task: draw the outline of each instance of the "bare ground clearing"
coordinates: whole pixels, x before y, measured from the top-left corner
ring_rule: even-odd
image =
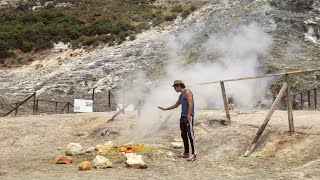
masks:
[[[294,111],[294,117],[296,133],[288,134],[287,116],[285,111],[276,111],[265,131],[262,140],[253,154],[246,159],[242,156],[268,111],[258,111],[245,114],[239,114],[232,112],[231,116],[233,121],[231,126],[222,126],[217,123],[211,123],[223,116],[223,111],[201,111],[197,113],[195,129],[198,152],[198,160],[192,163],[187,162],[183,159],[178,159],[174,162],[165,157],[168,151],[178,153],[182,150],[171,149],[170,144],[174,138],[179,138],[178,119],[170,122],[171,129],[163,129],[158,133],[142,140],[132,139],[132,130],[137,117],[136,112],[128,112],[119,116],[113,122],[105,123],[114,113],[96,113],[15,117],[1,118],[0,135],[0,179],[98,179],[102,178],[115,179],[235,179],[320,179],[320,111]],[[156,148],[152,151],[142,154],[149,168],[141,170],[124,168],[124,160],[121,155],[115,157],[105,156],[114,162],[115,168],[102,170],[78,171],[77,164],[83,160],[91,160],[95,157],[91,154],[75,157],[75,162],[68,165],[53,165],[53,160],[57,155],[64,154],[65,147],[71,142],[78,142],[85,148],[106,142],[112,140],[119,144],[132,142],[145,143]],[[119,134],[114,134],[104,137],[100,135],[101,127],[116,131]],[[57,149],[62,146],[62,150]]]

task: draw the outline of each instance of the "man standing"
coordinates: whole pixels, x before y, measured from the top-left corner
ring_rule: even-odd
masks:
[[[190,90],[186,89],[185,88],[185,84],[180,80],[175,80],[173,86],[175,90],[177,93],[181,93],[177,102],[173,105],[167,108],[159,107],[158,108],[164,111],[169,110],[171,110],[177,108],[181,103],[182,109],[180,123],[181,136],[183,140],[184,144],[184,152],[183,152],[177,157],[183,158],[187,158],[187,161],[195,161],[196,159],[196,154],[195,143],[193,126],[194,122],[194,105],[193,94]],[[192,152],[191,156],[189,156],[189,141],[190,141]]]

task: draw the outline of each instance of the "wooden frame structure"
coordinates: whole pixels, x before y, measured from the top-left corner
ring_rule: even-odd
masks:
[[[19,103],[16,103],[16,106],[8,112],[2,116],[4,117],[8,115],[14,111],[15,111],[15,115],[17,115],[18,109],[18,108],[32,98],[33,98],[33,113],[35,116],[36,112],[36,93],[33,93],[33,94],[27,97],[26,99]]]
[[[39,113],[39,104],[40,102],[49,103],[53,103],[54,105],[54,113],[56,114],[60,114],[64,112],[68,113],[73,112],[69,109],[72,107],[74,107],[72,103],[71,102],[57,101],[53,100],[37,99],[37,94],[35,93],[32,94],[27,96],[28,97],[21,102],[13,103],[15,104],[14,108],[11,109],[6,113],[0,116],[4,117],[7,116],[13,112],[14,112],[14,115],[17,116],[19,107],[26,103],[28,101],[32,99],[33,103],[33,107],[32,112],[33,115],[38,115]],[[109,91],[108,89],[108,111],[111,111],[111,105],[112,107],[111,101],[113,94],[110,89]],[[92,95],[91,99],[93,100],[94,103],[95,97],[95,89],[98,87],[93,87],[92,90]],[[61,110],[58,109],[58,104],[65,104]],[[125,111],[120,111],[123,112]]]
[[[257,76],[251,77],[246,77],[234,79],[230,79],[210,82],[202,83],[199,85],[205,85],[217,83],[221,83],[220,84],[225,111],[227,120],[231,122],[231,119],[228,105],[226,93],[225,88],[225,82],[228,82],[246,80],[263,78],[272,77],[283,76],[284,80],[284,84],[283,84],[281,89],[273,103],[263,123],[260,127],[258,131],[248,147],[244,155],[246,157],[253,151],[257,144],[260,138],[268,123],[281,100],[285,93],[288,116],[289,132],[294,132],[294,125],[292,109],[292,103],[290,85],[289,79],[290,75],[293,75],[309,73],[320,71],[320,69],[311,69],[313,70],[296,71],[283,73],[264,75]],[[308,103],[310,107],[310,91],[308,91]],[[316,90],[314,90],[315,98],[315,102],[317,101],[316,96]],[[302,92],[301,94],[301,99],[302,97]]]

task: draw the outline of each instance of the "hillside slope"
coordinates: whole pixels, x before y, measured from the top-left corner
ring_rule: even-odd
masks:
[[[7,93],[30,93],[37,89],[41,93],[66,95],[71,92],[75,94],[87,94],[93,86],[98,86],[98,90],[118,88],[126,77],[131,77],[136,71],[144,71],[148,77],[147,85],[155,81],[166,72],[166,67],[170,59],[167,47],[169,36],[180,34],[187,29],[193,33],[192,45],[184,46],[180,57],[186,64],[197,62],[200,57],[210,62],[218,61],[216,55],[201,57],[202,44],[210,37],[224,35],[242,25],[254,22],[264,29],[272,38],[273,43],[271,53],[264,57],[259,57],[260,64],[258,69],[260,73],[270,73],[283,71],[300,70],[320,67],[318,38],[319,16],[319,7],[317,1],[308,1],[288,0],[284,1],[270,0],[247,0],[243,1],[231,0],[216,0],[208,3],[185,19],[178,18],[173,24],[163,28],[157,27],[137,35],[137,39],[112,47],[100,47],[90,53],[83,50],[66,50],[61,53],[54,52],[50,55],[21,68],[1,70],[0,78],[1,82],[0,91]],[[302,90],[314,87],[319,84],[320,76],[315,74],[305,77],[304,81],[297,79],[295,90]]]

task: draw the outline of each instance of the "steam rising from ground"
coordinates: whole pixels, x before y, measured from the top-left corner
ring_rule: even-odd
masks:
[[[167,107],[173,105],[177,100],[179,96],[171,86],[174,80],[179,79],[185,82],[186,86],[194,93],[195,109],[205,109],[222,108],[221,90],[219,84],[199,85],[199,83],[239,77],[252,76],[259,74],[259,65],[258,58],[268,55],[272,43],[271,39],[256,23],[242,26],[228,33],[210,36],[202,44],[194,44],[197,36],[196,35],[202,32],[193,32],[186,30],[175,35],[170,35],[166,40],[166,49],[168,57],[168,63],[165,74],[160,78],[159,82],[153,85],[150,93],[144,95],[145,99],[142,108],[140,117],[137,123],[137,134],[142,135],[147,135],[156,131],[160,128],[161,124],[171,112],[162,112],[156,106],[162,106]],[[237,103],[239,109],[251,109],[258,98],[264,99],[268,85],[268,79],[260,80],[251,80],[226,83],[226,91],[228,96],[233,96]],[[186,59],[185,54],[196,45],[199,47],[199,56],[194,63],[186,63]],[[167,123],[177,125],[178,127],[180,107],[174,111],[174,114]],[[147,82],[143,73],[139,73],[137,82]],[[140,84],[134,87],[142,87]],[[140,89],[135,92],[141,92]],[[139,96],[140,94],[134,94]]]

